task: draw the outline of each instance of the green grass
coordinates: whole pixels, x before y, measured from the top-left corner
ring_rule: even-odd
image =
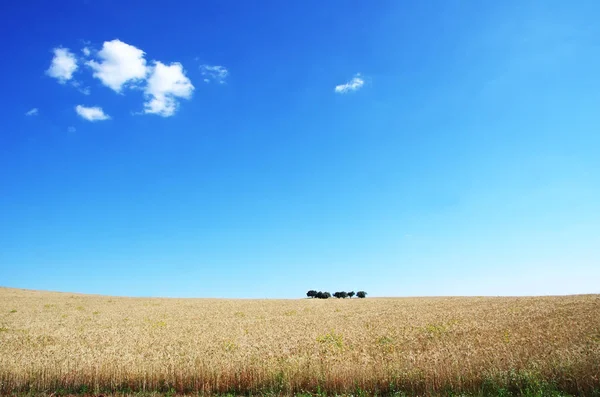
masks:
[[[241,392],[232,389],[229,393],[215,394],[189,393],[177,390],[171,386],[165,384],[162,390],[143,392],[134,392],[128,387],[118,387],[113,390],[103,389],[94,389],[86,385],[81,385],[69,389],[59,388],[51,392],[43,391],[14,392],[6,395],[13,397],[60,397],[77,396],[86,397],[90,396],[117,397],[173,397],[177,396],[202,397],[236,397],[240,396],[251,397],[279,397],[283,396],[296,397],[394,397],[409,397],[426,396],[439,397],[443,396],[454,397],[486,397],[490,396],[507,397],[572,397],[581,396],[600,397],[600,389],[594,390],[588,394],[572,394],[559,390],[556,386],[530,374],[521,374],[513,373],[508,383],[500,384],[497,380],[490,379],[483,384],[480,390],[476,392],[466,392],[451,390],[435,393],[416,394],[408,391],[398,390],[391,385],[389,390],[382,390],[374,393],[357,388],[352,394],[336,394],[328,393],[319,387],[315,390],[299,393],[289,394],[275,384],[273,389],[260,391],[255,393]]]
[[[102,392],[104,391],[91,392],[86,386],[81,388],[69,390],[61,389],[51,393],[45,392],[38,393],[32,392],[10,394],[11,397],[61,397],[78,396],[85,397],[92,396],[115,397],[174,397],[178,396],[183,397],[237,397],[241,396],[250,397],[281,397],[285,396],[294,397],[405,397],[419,397],[423,396],[440,397],[487,397],[491,396],[506,397],[578,397],[572,394],[562,393],[551,388],[528,389],[520,392],[512,392],[503,388],[483,391],[477,394],[456,392],[448,391],[443,393],[419,395],[397,391],[385,393],[375,394],[366,393],[359,390],[351,394],[328,394],[323,392],[307,393],[297,393],[293,395],[289,395],[284,393],[267,391],[255,394],[241,394],[234,392],[219,394],[179,394],[173,389],[160,392],[133,392],[126,390],[114,392]],[[588,396],[593,397],[600,397],[600,390],[597,390]]]

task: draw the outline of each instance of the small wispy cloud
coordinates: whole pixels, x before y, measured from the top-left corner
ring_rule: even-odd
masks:
[[[351,80],[343,84],[337,85],[334,90],[337,94],[338,93],[342,94],[359,90],[364,84],[364,79],[362,78],[360,73],[357,73]]]
[[[69,133],[73,133],[76,132],[76,128],[72,126],[69,126],[67,130]]]
[[[50,67],[46,70],[46,74],[57,79],[59,83],[63,84],[72,78],[74,72],[78,69],[77,60],[74,54],[70,52],[70,49],[59,47],[53,49],[54,55]]]
[[[176,111],[178,107],[178,103],[177,98],[190,99],[193,92],[194,88],[189,78],[186,76],[182,65],[177,62],[167,65],[155,60],[152,71],[147,81],[147,85],[145,89],[145,94],[148,99],[144,104],[144,113],[149,114],[156,114],[165,117],[172,116]]]
[[[90,95],[91,93],[90,87],[84,87],[79,81],[73,80],[72,82],[71,80],[71,85],[76,88],[79,92],[85,95]]]
[[[100,107],[87,107],[80,105],[76,105],[75,109],[78,115],[84,119],[90,121],[98,121],[107,120],[111,117],[104,113],[103,109]]]
[[[216,82],[220,84],[224,84],[229,72],[224,66],[216,65],[213,66],[204,64],[200,66],[201,75],[204,76],[204,82],[209,83],[212,81]]]
[[[24,114],[27,116],[35,116],[39,114],[39,112],[38,108],[33,108],[31,109]]]
[[[87,47],[83,47],[85,48],[81,48],[83,49],[81,50],[85,57],[89,57],[91,53],[91,50]]]

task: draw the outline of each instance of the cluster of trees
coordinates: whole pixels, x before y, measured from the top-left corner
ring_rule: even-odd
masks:
[[[355,293],[354,291],[347,292],[343,291],[333,293],[333,296],[334,297],[340,299],[351,298],[355,296],[355,295],[359,298],[365,298],[368,294],[364,291],[359,291]],[[329,292],[325,292],[313,290],[309,290],[306,295],[310,298],[326,299],[333,297]]]

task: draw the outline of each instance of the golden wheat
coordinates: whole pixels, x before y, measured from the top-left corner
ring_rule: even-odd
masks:
[[[419,298],[299,300],[251,300],[124,298],[32,291],[0,288],[0,394],[28,391],[85,390],[92,392],[174,390],[178,392],[223,393],[257,393],[269,391],[285,394],[304,392],[350,393],[356,390],[385,393],[394,390],[425,394],[445,391],[480,391],[491,384],[501,387],[516,387],[530,378],[547,382],[562,390],[579,394],[590,393],[600,385],[600,295],[517,298]]]

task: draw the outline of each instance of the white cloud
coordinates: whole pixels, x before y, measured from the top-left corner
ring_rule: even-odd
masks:
[[[24,114],[27,116],[35,116],[39,114],[38,108],[33,108],[31,109]]]
[[[213,66],[204,64],[200,66],[201,73],[204,77],[204,82],[208,83],[212,81],[215,81],[221,84],[225,84],[225,80],[229,73],[225,67],[217,65]]]
[[[78,68],[76,59],[73,53],[70,52],[69,49],[60,47],[53,50],[54,54],[50,67],[46,72],[47,75],[57,79],[62,84],[71,79],[73,74]]]
[[[85,107],[81,105],[76,105],[75,109],[78,115],[85,119],[89,121],[96,121],[107,120],[111,117],[104,113],[101,107]]]
[[[350,81],[344,84],[338,85],[335,87],[334,91],[341,94],[346,93],[352,91],[356,91],[361,88],[364,84],[364,81],[360,74],[361,73],[357,73]]]
[[[143,114],[155,114],[165,117],[172,116],[178,109],[180,99],[187,99],[191,98],[194,88],[181,63],[176,62],[168,64],[157,61],[153,61],[151,66],[147,64],[144,51],[134,46],[116,39],[111,41],[104,41],[101,51],[95,51],[88,42],[83,42],[82,54],[80,59],[90,68],[94,77],[98,79],[106,86],[119,93],[126,88],[134,88],[143,89],[145,98]],[[86,96],[90,94],[90,88],[79,81],[73,79],[73,73],[78,69],[76,57],[68,49],[62,48],[54,49],[55,56],[47,73],[56,78],[62,83],[68,82]],[[216,65],[202,65],[200,69],[206,82],[214,81],[222,85],[229,74],[225,67]],[[90,121],[94,121],[110,119],[100,107],[87,107],[79,105],[75,108],[80,117]]]
[[[145,94],[148,99],[144,104],[144,113],[149,114],[157,114],[164,117],[172,116],[176,112],[178,105],[177,98],[189,99],[191,97],[194,87],[189,79],[186,75],[181,64],[176,62],[169,65],[168,66],[156,60],[153,67],[145,89]]]
[[[104,42],[103,47],[97,54],[101,62],[91,60],[85,63],[94,70],[93,76],[101,80],[102,83],[117,92],[120,92],[124,85],[129,82],[133,83],[146,78],[148,71],[143,51],[133,46],[116,39],[115,40]]]
[[[72,133],[76,132],[76,128],[72,126],[68,127],[67,131],[70,133]]]
[[[81,93],[85,95],[90,95],[91,93],[91,91],[89,87],[84,87],[79,81],[73,80],[71,83],[73,87],[74,87]]]

